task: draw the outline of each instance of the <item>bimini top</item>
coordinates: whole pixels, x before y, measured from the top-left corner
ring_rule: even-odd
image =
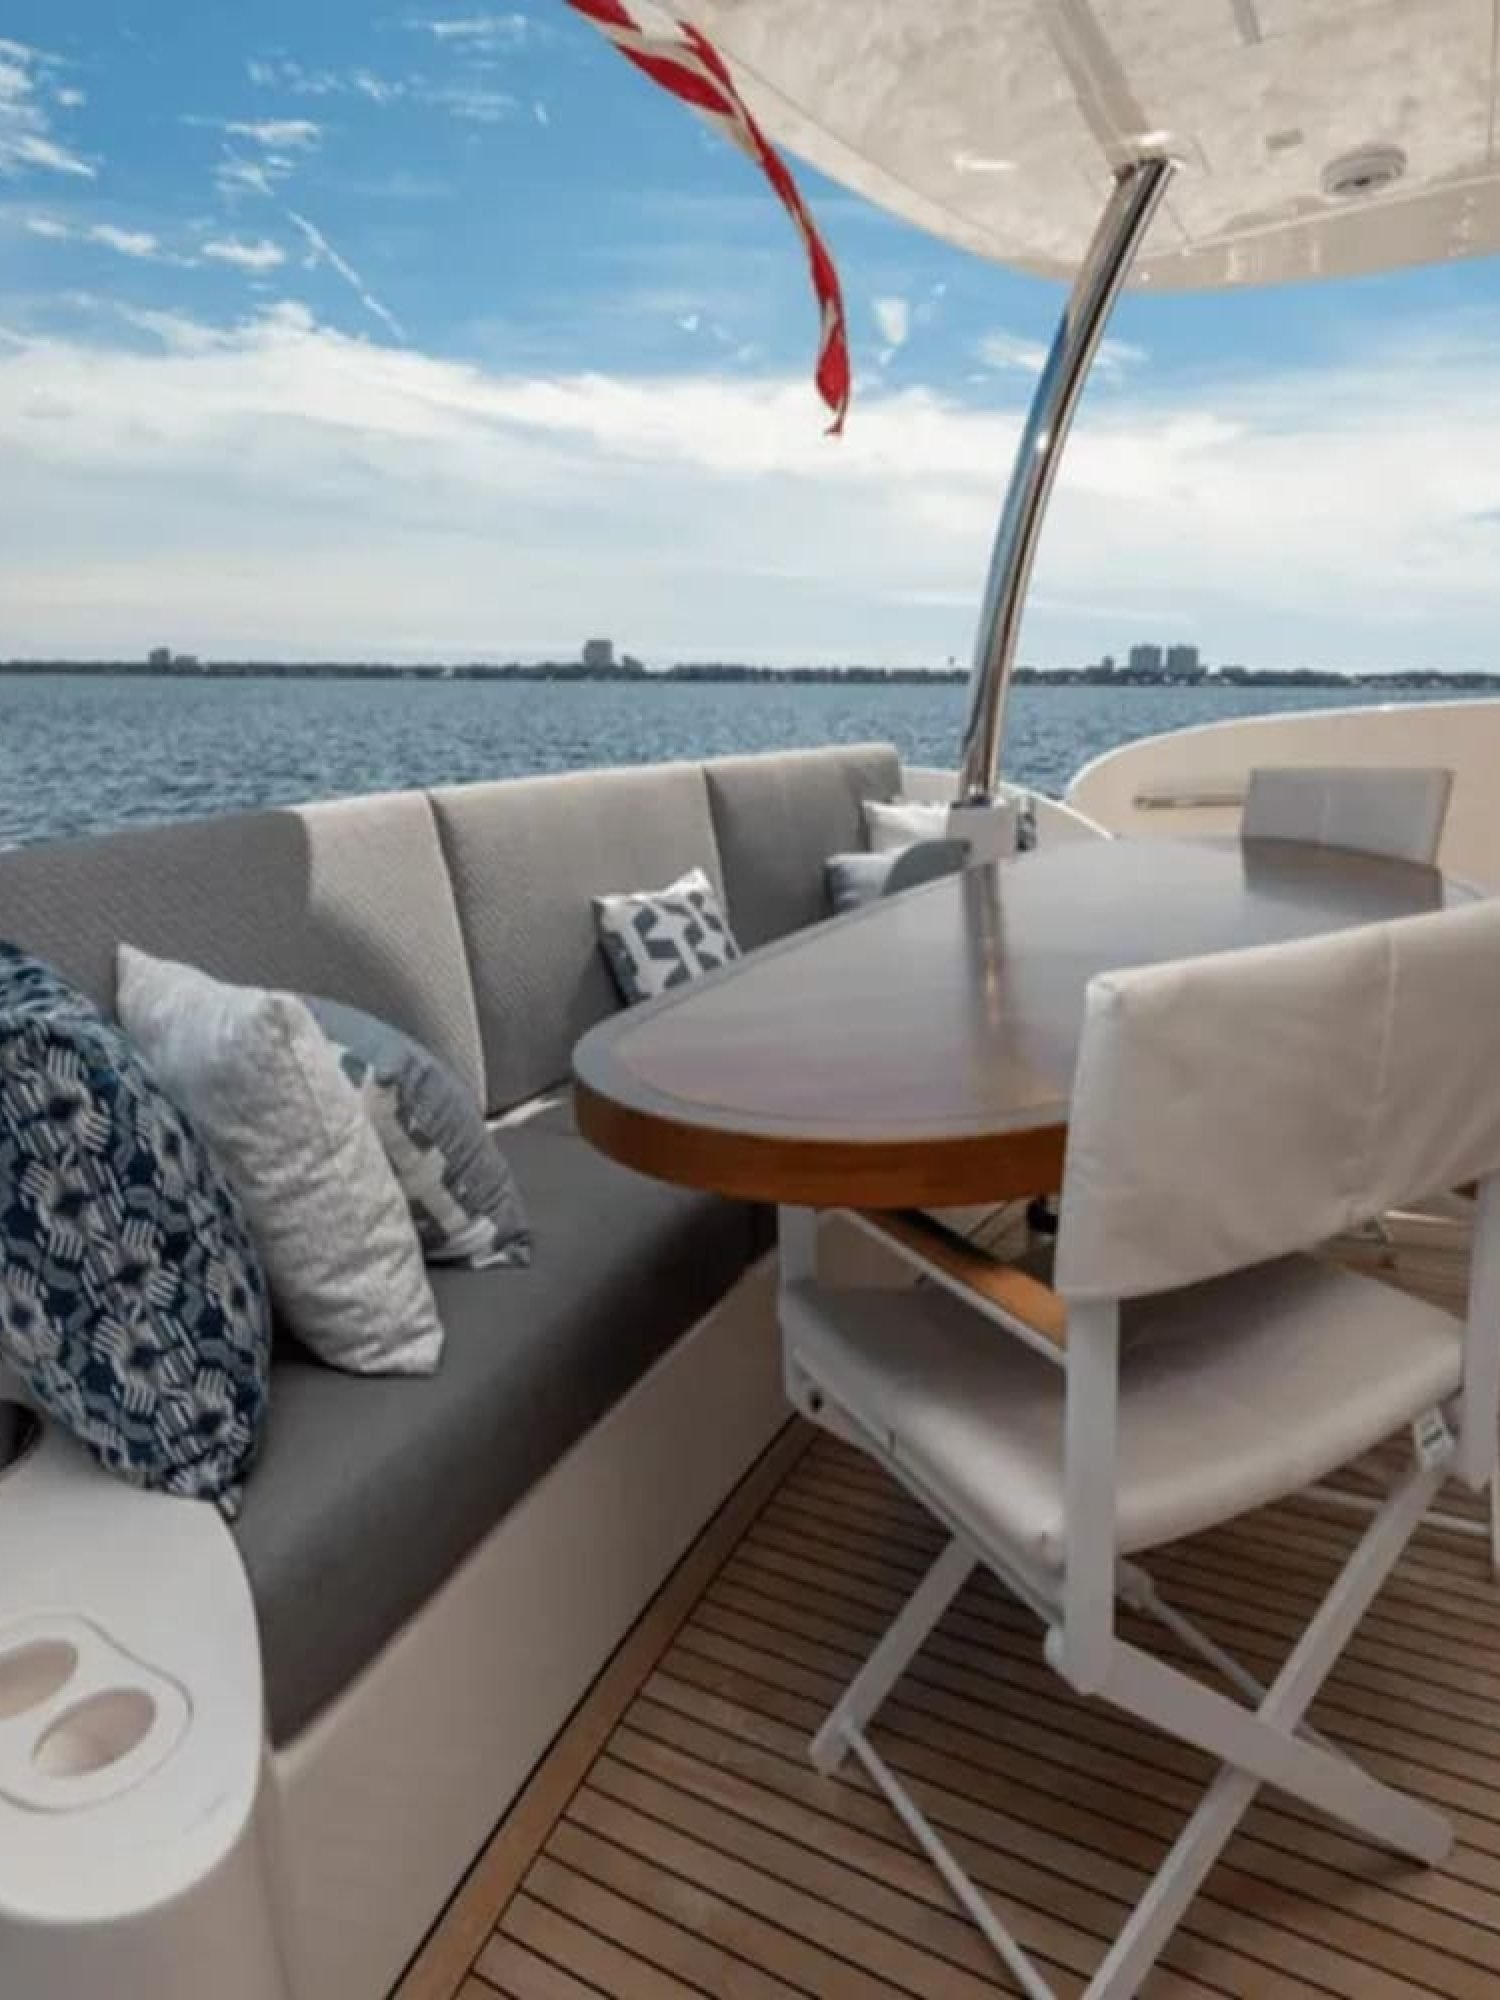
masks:
[[[1143,154],[1170,152],[1182,165],[1131,281],[1159,289],[1227,286],[1347,275],[1500,251],[1500,171],[1496,157],[1496,0],[676,0],[671,10],[701,28],[729,61],[748,104],[773,138],[852,189],[951,243],[1037,274],[1068,278],[1079,266],[1116,167]]]

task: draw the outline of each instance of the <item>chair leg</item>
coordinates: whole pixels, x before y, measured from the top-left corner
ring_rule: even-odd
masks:
[[[1488,1547],[1490,1568],[1493,1576],[1500,1581],[1500,1481],[1492,1481],[1483,1494],[1484,1513],[1479,1518],[1448,1512],[1436,1506],[1428,1513],[1422,1525],[1427,1529],[1460,1538],[1483,1541]],[[1343,1512],[1374,1516],[1384,1507],[1386,1497],[1319,1484],[1305,1489],[1302,1498]]]
[[[904,1672],[969,1577],[977,1560],[956,1536],[949,1541],[813,1738],[810,1748],[811,1761],[825,1776],[835,1771],[851,1747],[851,1739],[860,1733]]]
[[[1087,1987],[1083,2000],[1134,2000],[1141,1983],[1185,1914],[1254,1799],[1259,1781],[1243,1771],[1225,1767],[1215,1777]]]
[[[1032,1964],[1026,1952],[1003,1925],[988,1902],[900,1782],[862,1733],[853,1732],[848,1745],[936,1870],[961,1908],[965,1911],[1032,2000],[1057,2000],[1052,1988]]]
[[[1427,1804],[1375,1779],[1354,1762],[1296,1734],[1306,1711],[1427,1511],[1448,1470],[1446,1463],[1431,1467],[1414,1466],[1393,1489],[1382,1511],[1370,1524],[1257,1708],[1251,1711],[1132,1645],[1118,1644],[1103,1694],[1116,1704],[1216,1756],[1252,1781],[1268,1782],[1413,1859],[1431,1864],[1446,1857],[1452,1842],[1451,1822]]]
[[[1251,1709],[1130,1644],[1116,1640],[1102,1693],[1113,1705],[1222,1760],[1221,1767],[1089,1984],[1083,2000],[1132,2000],[1264,1782],[1421,1862],[1438,1863],[1451,1849],[1452,1824],[1424,1802],[1386,1785],[1306,1728],[1306,1712],[1430,1505],[1449,1468],[1413,1466],[1395,1485],[1273,1681]],[[929,1859],[955,1898],[1033,2000],[1048,2000],[1052,1989],[898,1778],[864,1736],[864,1727],[906,1668],[976,1565],[970,1545],[954,1535],[813,1739],[813,1762],[829,1773],[852,1751]],[[1250,1675],[1177,1614],[1167,1612],[1165,1622],[1247,1692],[1258,1687]],[[1164,1608],[1144,1572],[1126,1562],[1119,1576],[1124,1598],[1161,1616]],[[1056,1665],[1057,1626],[1051,1626],[1046,1651]]]

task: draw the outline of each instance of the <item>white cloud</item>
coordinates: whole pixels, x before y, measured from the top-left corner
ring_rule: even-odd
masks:
[[[911,309],[908,300],[899,296],[882,296],[872,300],[872,308],[882,339],[886,343],[888,355],[903,346],[908,338],[911,326]]]
[[[88,239],[126,256],[141,259],[152,259],[160,253],[161,246],[156,234],[146,231],[134,231],[107,224],[95,224],[87,230]]]
[[[501,13],[481,13],[437,19],[414,19],[407,25],[425,31],[442,43],[490,49],[519,47],[527,38],[531,24],[524,14],[512,11]]]
[[[516,100],[508,94],[481,84],[461,82],[438,84],[420,80],[413,85],[411,93],[422,102],[460,119],[481,124],[497,124],[513,115],[518,108]]]
[[[125,229],[105,222],[80,227],[49,217],[27,217],[25,226],[31,234],[53,241],[72,241],[95,244],[125,256],[141,260],[158,260],[168,256],[154,232]]]
[[[263,273],[281,266],[286,260],[286,253],[272,241],[262,238],[252,242],[236,238],[224,238],[207,241],[203,246],[202,254],[206,259],[227,264],[252,273]]]
[[[53,95],[57,106],[67,109],[82,107],[87,101],[86,92],[80,88],[69,86],[55,88]]]
[[[983,337],[974,348],[975,356],[991,369],[1003,371],[1013,370],[1034,375],[1040,373],[1045,364],[1048,350],[1045,344],[1004,331],[995,331]]]
[[[243,138],[269,149],[305,151],[315,148],[321,141],[322,129],[315,121],[303,119],[269,119],[260,121],[232,121],[225,124],[223,129],[232,136]]]
[[[1049,349],[1047,343],[999,329],[979,339],[972,352],[989,370],[1039,375],[1045,365]],[[1144,365],[1149,358],[1147,350],[1138,344],[1106,337],[1099,345],[1093,366],[1096,375],[1117,380],[1128,372]]]
[[[405,87],[402,82],[384,78],[366,69],[359,69],[351,73],[349,83],[351,90],[377,104],[383,106],[395,101],[404,94]]]
[[[346,88],[345,79],[329,71],[313,71],[290,59],[251,59],[246,66],[249,79],[260,88],[281,87],[297,95],[317,97],[340,93]]]
[[[547,104],[541,100],[535,100],[532,105],[533,117],[539,125],[546,127],[550,125],[550,115]]]
[[[251,82],[262,88],[279,88],[295,96],[318,98],[333,96],[360,96],[382,106],[396,101],[404,95],[407,87],[405,81],[382,76],[364,65],[348,71],[312,70],[293,60],[255,58],[246,63],[246,72]]]
[[[247,74],[256,85],[284,89],[297,96],[320,98],[334,96],[361,98],[382,108],[401,103],[420,103],[472,122],[495,124],[515,114],[516,99],[469,72],[441,80],[419,72],[396,79],[363,66],[346,71],[310,70],[293,61],[254,59],[247,63]],[[226,125],[225,130],[270,146],[290,144],[304,150],[314,143],[321,129],[307,120],[264,120]],[[478,23],[490,17],[474,17],[475,36],[453,43],[460,52],[478,54],[488,46],[479,36]],[[532,107],[540,123],[548,123],[544,104]],[[287,136],[292,131],[313,135],[294,139]],[[410,24],[431,28],[431,23]]]
[[[253,163],[231,157],[218,163],[214,170],[214,182],[219,192],[232,199],[247,193],[270,195],[271,189],[263,168]]]
[[[1096,356],[1095,366],[1119,372],[1144,365],[1149,358],[1148,351],[1140,345],[1113,338],[1105,338],[1101,343]]]
[[[908,338],[911,325],[911,310],[908,300],[898,296],[883,296],[873,300],[873,310],[883,339],[892,347],[900,347]]]
[[[13,168],[33,167],[69,176],[91,179],[97,178],[95,167],[53,140],[34,133],[23,133],[7,140],[0,135],[0,171],[6,170],[7,160]]]
[[[96,167],[54,137],[49,107],[43,103],[37,83],[56,60],[40,50],[13,40],[0,38],[0,177],[14,177],[33,169],[78,178],[96,178]],[[63,93],[57,93],[56,102],[65,106]]]
[[[862,396],[842,442],[826,439],[807,382],[693,375],[642,378],[497,372],[336,334],[287,304],[228,330],[165,315],[132,315],[132,341],[35,336],[0,348],[0,591],[16,651],[117,652],[152,645],[164,616],[205,652],[453,657],[571,647],[589,625],[617,631],[646,656],[935,660],[966,651],[1018,413],[915,389]],[[1167,626],[1202,642],[1211,656],[1269,665],[1493,665],[1500,596],[1500,392],[1492,358],[1500,323],[1487,320],[1355,349],[1337,367],[1262,373],[1232,385],[1157,387],[1091,403],[1070,448],[1041,555],[1025,656],[1072,663]]]

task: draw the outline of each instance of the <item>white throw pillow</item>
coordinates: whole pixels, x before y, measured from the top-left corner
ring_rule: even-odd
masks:
[[[862,802],[868,848],[874,853],[891,853],[913,844],[947,840],[963,840],[974,864],[985,864],[1013,857],[1025,843],[1020,838],[1019,798],[1014,795],[1003,795],[987,806],[963,806],[908,800]]]
[[[192,967],[156,959],[123,943],[118,952],[118,1016],[165,1091],[198,1127],[240,1195],[277,1306],[291,1329],[320,1360],[357,1374],[428,1374],[439,1364],[443,1334],[408,1204],[368,1117],[341,1071],[338,1056],[304,1003],[291,994],[224,984]]]
[[[919,841],[945,839],[948,835],[948,825],[951,808],[948,804],[901,800],[889,802],[866,800],[862,807],[869,850],[877,854],[894,852]]]

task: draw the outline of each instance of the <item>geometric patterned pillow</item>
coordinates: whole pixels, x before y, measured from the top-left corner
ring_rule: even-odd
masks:
[[[137,1486],[214,1501],[232,1515],[257,1444],[269,1386],[270,1310],[260,1264],[236,1195],[182,1114],[166,1099],[121,1031],[46,965],[0,943],[0,1354],[45,1413],[79,1440],[99,1463]]]
[[[307,995],[305,1003],[338,1054],[343,1074],[360,1097],[407,1201],[425,1257],[430,1261],[459,1263],[475,1268],[528,1265],[531,1260],[531,1239],[525,1211],[509,1166],[487,1128],[477,1101],[453,1071],[426,1047],[390,1024],[346,1004]]]
[[[594,897],[593,906],[601,943],[622,997],[627,1004],[655,998],[741,956],[711,883],[702,869],[694,868],[662,890]]]

